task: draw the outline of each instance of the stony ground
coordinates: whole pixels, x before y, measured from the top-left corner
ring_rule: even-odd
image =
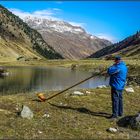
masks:
[[[3,139],[10,139],[10,138],[14,139],[18,138],[18,139],[22,138],[27,139],[27,138],[34,139],[90,139],[96,138],[95,139],[99,138],[110,139],[129,139],[140,138],[140,131],[132,130],[129,126],[125,127],[120,127],[117,122],[120,120],[112,122],[106,118],[111,115],[111,109],[110,88],[104,88],[102,89],[97,89],[89,90],[88,91],[92,92],[84,96],[69,96],[74,91],[69,91],[47,102],[38,102],[36,95],[33,93],[20,94],[16,95],[0,96],[0,138]],[[140,87],[134,87],[135,93],[128,94],[124,92],[124,104],[125,116],[133,115],[139,112],[140,110],[139,106],[140,102],[139,98],[140,94]],[[21,117],[17,115],[20,110],[22,105],[26,105],[32,110],[34,114],[34,118],[29,120]],[[110,127],[116,127],[120,130],[116,133],[112,133],[105,131]],[[55,92],[46,92],[45,96],[48,97]],[[81,90],[84,94],[87,90]],[[44,114],[49,114],[49,116],[44,116]]]

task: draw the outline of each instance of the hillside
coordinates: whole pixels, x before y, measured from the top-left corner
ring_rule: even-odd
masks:
[[[16,58],[16,59],[20,57],[33,58],[37,59],[38,58],[42,58],[44,57],[49,59],[62,58],[62,56],[56,52],[55,51],[52,47],[45,42],[42,37],[36,30],[32,29],[18,17],[13,14],[1,5],[0,6],[0,57],[2,58],[7,57],[12,58]]]
[[[83,28],[78,26],[74,26],[66,22],[62,21],[53,20],[49,19],[45,19],[34,17],[25,17],[23,20],[31,27],[34,29],[35,29],[42,35],[43,39],[59,53],[65,58],[71,59],[75,59],[84,58],[101,49],[109,45],[111,45],[111,42],[107,40],[103,39],[101,39],[93,35],[87,33]]]
[[[127,38],[122,41],[112,45],[104,48],[91,55],[90,58],[96,58],[103,57],[109,55],[118,55],[118,54],[125,57],[134,57],[138,58],[140,55],[140,32],[137,32],[137,33]]]

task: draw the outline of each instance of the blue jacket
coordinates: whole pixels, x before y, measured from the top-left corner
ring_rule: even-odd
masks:
[[[110,76],[110,83],[109,81],[110,86],[116,89],[117,90],[123,90],[126,82],[127,74],[127,70],[128,72],[126,64],[122,61],[121,61],[117,64],[115,64],[108,68],[108,71],[107,71]]]

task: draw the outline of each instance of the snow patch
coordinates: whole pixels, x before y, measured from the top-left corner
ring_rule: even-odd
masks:
[[[44,19],[35,17],[31,17],[29,16],[25,18],[24,17],[24,21],[28,24],[32,26],[35,26],[33,27],[38,29],[45,28],[50,28],[55,31],[63,33],[61,32],[69,32],[77,34],[83,33],[85,32],[84,29],[80,28],[82,27],[74,26],[70,25],[70,24],[63,21],[58,21],[50,19]]]
[[[99,39],[95,36],[91,35],[90,38],[93,39]]]

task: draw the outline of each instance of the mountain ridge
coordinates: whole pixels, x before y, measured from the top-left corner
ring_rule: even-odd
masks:
[[[24,20],[30,27],[37,30],[42,36],[45,41],[50,45],[59,53],[65,58],[72,59],[78,59],[85,58],[94,52],[107,46],[111,44],[111,42],[107,40],[103,39],[101,39],[93,35],[86,33],[86,32],[82,27],[78,26],[74,26],[64,21],[61,21],[46,19],[34,17],[28,17],[30,16],[26,17],[25,16]]]
[[[140,55],[140,31],[137,31],[135,34],[128,37],[121,41],[110,46],[108,46],[96,52],[89,56],[89,58],[97,58],[104,57],[110,55],[119,55],[127,57],[139,57]]]
[[[17,58],[21,56],[23,56],[31,58],[35,57],[36,58],[45,58],[52,59],[63,58],[59,53],[55,52],[55,50],[49,45],[44,41],[42,37],[36,30],[32,29],[18,17],[1,5],[0,6],[0,37],[1,41],[0,48],[0,56],[3,57],[13,57]],[[7,54],[6,52],[7,50]]]

